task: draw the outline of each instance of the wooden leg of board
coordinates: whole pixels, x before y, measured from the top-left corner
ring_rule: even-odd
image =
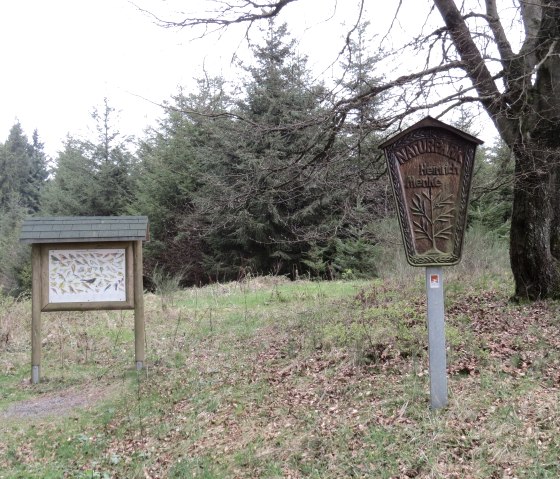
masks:
[[[143,268],[142,245],[142,241],[135,241],[133,250],[134,266],[134,320],[135,342],[135,351],[136,369],[140,370],[144,367],[145,355],[145,332],[144,309],[143,286]]]
[[[32,313],[31,336],[31,345],[32,349],[31,360],[31,380],[32,384],[38,384],[40,380],[41,350],[41,304],[42,300],[41,295],[42,288],[41,281],[41,253],[39,245],[32,245]]]

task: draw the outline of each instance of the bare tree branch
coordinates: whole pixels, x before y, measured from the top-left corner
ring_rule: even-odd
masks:
[[[497,9],[496,0],[486,0],[487,21],[494,37],[504,68],[507,68],[514,55],[512,48],[501,23]]]
[[[187,17],[180,21],[174,21],[164,20],[158,17],[151,12],[141,9],[140,10],[150,15],[162,26],[168,28],[179,28],[203,26],[203,27],[214,26],[223,29],[235,24],[240,24],[247,23],[252,24],[257,21],[272,18],[276,16],[289,4],[299,0],[281,0],[266,2],[257,2],[249,0],[241,0],[237,3],[219,2],[221,6],[219,10],[212,12],[207,16],[199,17]]]
[[[465,66],[467,72],[480,97],[483,104],[499,131],[502,137],[511,143],[515,134],[515,124],[508,118],[506,105],[502,95],[498,88],[479,51],[465,22],[453,0],[433,0],[439,11],[448,29],[456,49]]]

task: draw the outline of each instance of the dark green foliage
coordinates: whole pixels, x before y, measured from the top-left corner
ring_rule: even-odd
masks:
[[[16,123],[11,129],[6,142],[0,146],[0,207],[5,208],[14,205],[14,201],[31,213],[38,211],[40,194],[47,176],[46,163],[46,157],[43,151],[43,146],[39,140],[36,130],[33,135],[33,144],[29,142],[20,124]]]
[[[320,105],[322,91],[320,87],[307,88],[303,60],[293,57],[290,46],[284,45],[280,39],[286,34],[284,26],[276,32],[271,27],[265,47],[256,48],[257,67],[247,69],[252,79],[245,87],[246,95],[233,104],[225,93],[223,81],[205,79],[199,82],[199,95],[176,96],[158,130],[141,148],[141,172],[138,176],[138,197],[133,211],[149,215],[155,240],[148,248],[147,256],[152,265],[157,263],[172,273],[183,272],[189,282],[230,279],[250,271],[255,273],[286,272],[300,260],[308,242],[298,230],[309,225],[315,226],[325,219],[326,207],[320,196],[332,195],[328,190],[310,199],[309,192],[318,192],[317,178],[307,163],[313,160],[313,132],[296,125],[306,121]]]
[[[56,161],[57,165],[53,178],[48,185],[43,198],[43,212],[50,215],[71,216],[81,216],[96,213],[92,205],[96,200],[96,195],[94,179],[95,170],[93,161],[84,155],[84,150],[81,141],[68,137],[64,145],[64,149],[60,152]]]
[[[372,220],[390,213],[390,191],[386,182],[378,180],[385,168],[375,148],[376,140],[367,124],[375,111],[374,103],[361,108],[343,130],[330,113],[330,92],[310,77],[306,58],[299,57],[284,25],[278,27],[271,22],[264,34],[263,44],[253,47],[254,63],[243,70],[248,74],[244,84],[232,94],[224,93],[229,86],[221,79],[201,79],[197,94],[175,96],[159,126],[141,145],[136,199],[129,212],[149,215],[153,240],[146,248],[147,272],[157,265],[170,274],[181,275],[187,283],[234,279],[247,274],[285,274],[293,277],[304,274],[334,277],[345,273],[354,276],[375,274],[373,247],[376,235],[367,228]],[[364,71],[374,61],[353,44],[346,87],[355,91]]]
[[[331,177],[331,190],[338,190],[338,198],[327,205],[335,212],[330,223],[322,223],[337,234],[328,236],[324,235],[312,244],[303,261],[310,273],[331,279],[343,277],[371,277],[377,275],[378,247],[378,235],[372,226],[379,219],[392,214],[393,202],[389,184],[385,176],[385,160],[376,148],[380,140],[374,128],[379,99],[361,102],[349,112],[341,131],[337,133],[335,146],[331,150],[331,160],[323,172]],[[356,39],[350,38],[346,46],[346,55],[342,62],[344,74],[341,84],[349,96],[359,95],[380,81],[375,77],[377,57],[369,54],[367,48],[367,32],[369,25],[367,21],[356,28]]]
[[[369,182],[380,172],[372,167],[374,146],[372,136],[354,125],[341,132],[329,112],[329,94],[321,84],[313,81],[306,66],[307,60],[294,54],[294,43],[289,40],[285,25],[277,26],[270,22],[263,45],[254,48],[255,64],[245,70],[251,75],[244,87],[245,97],[238,102],[235,112],[242,121],[230,122],[224,133],[229,135],[228,148],[221,156],[214,155],[214,164],[209,174],[205,198],[206,203],[214,205],[210,223],[219,227],[211,230],[208,238],[211,250],[209,270],[231,277],[247,272],[285,274],[324,274],[324,268],[313,268],[311,258],[319,251],[332,251],[320,260],[329,263],[348,244],[354,240],[352,229],[361,228],[375,216],[372,210],[379,205],[378,184]],[[355,265],[355,271],[371,273],[371,268]]]
[[[44,145],[40,140],[39,135],[37,130],[34,130],[32,137],[30,167],[30,173],[28,181],[28,192],[27,196],[28,207],[31,212],[35,213],[39,211],[41,207],[41,198],[48,176],[48,169],[47,171],[48,160],[43,150]]]
[[[328,279],[351,279],[376,277],[378,275],[377,266],[379,251],[378,247],[360,235],[343,239],[339,238],[335,238],[329,241],[323,246],[314,245],[306,254],[303,262],[312,275]]]
[[[23,220],[28,214],[28,210],[19,203],[16,196],[12,196],[10,202],[0,207],[0,291],[6,292],[17,295],[25,291],[30,291],[30,282],[27,273],[30,268],[30,254],[28,245],[19,244],[19,236],[21,224]],[[25,278],[25,282],[21,280]]]
[[[213,145],[219,122],[205,117],[202,113],[210,110],[227,99],[221,97],[221,82],[217,80],[200,80],[200,95],[185,96],[181,93],[174,97],[174,103],[169,106],[167,115],[160,123],[158,130],[153,132],[141,145],[139,152],[140,163],[136,186],[137,196],[130,212],[148,215],[153,239],[146,247],[147,272],[159,265],[172,275],[184,275],[190,282],[199,283],[208,279],[202,265],[205,246],[202,240],[202,222],[194,201],[204,180],[202,164],[210,161],[215,149]],[[197,109],[200,113],[193,113]]]
[[[57,165],[53,178],[44,194],[42,212],[53,215],[66,216],[111,216],[125,213],[132,199],[133,169],[135,161],[128,148],[128,139],[121,136],[112,123],[114,111],[105,99],[103,111],[94,110],[92,117],[95,122],[97,133],[95,141],[77,139],[68,136],[63,149],[56,161]]]
[[[228,133],[230,137],[229,149],[214,159],[221,164],[210,172],[206,201],[215,204],[211,223],[220,227],[210,232],[210,241],[217,269],[230,276],[239,274],[239,270],[257,273],[291,273],[308,247],[307,231],[328,220],[329,197],[336,196],[335,192],[320,188],[321,175],[318,171],[322,142],[318,125],[304,125],[320,114],[325,93],[320,85],[312,85],[306,67],[306,60],[293,54],[293,43],[286,40],[287,34],[285,24],[277,28],[271,23],[265,34],[264,45],[254,47],[255,65],[245,69],[251,75],[244,87],[245,97],[237,103],[236,113],[244,121],[231,123]]]
[[[33,133],[32,143],[29,142],[20,124],[16,123],[11,129],[5,143],[0,145],[0,289],[14,294],[18,294],[29,288],[29,255],[28,247],[20,244],[18,240],[21,223],[26,216],[37,212],[40,207],[40,198],[47,176],[46,164],[47,160],[37,132]]]
[[[508,237],[510,225],[513,197],[514,167],[511,151],[502,141],[489,150],[481,149],[476,162],[472,191],[472,198],[469,213],[469,222],[479,224],[489,231],[494,232],[503,238]]]

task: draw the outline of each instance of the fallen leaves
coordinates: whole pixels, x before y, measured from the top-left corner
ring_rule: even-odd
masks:
[[[558,318],[558,306],[553,302],[540,302],[519,306],[509,303],[507,299],[499,296],[494,290],[463,297],[455,300],[453,305],[447,311],[447,321],[453,324],[459,323],[473,335],[471,341],[460,344],[455,351],[457,358],[456,362],[450,365],[449,373],[454,374],[472,374],[480,372],[481,368],[498,366],[502,372],[515,376],[524,376],[529,372],[542,376],[545,380],[558,385],[560,378],[559,370],[560,360],[560,322]],[[485,360],[486,356],[493,361]]]
[[[112,477],[142,477],[152,479],[169,477],[286,478],[390,477],[395,479],[440,477],[446,479],[535,477],[541,466],[552,476],[560,470],[556,460],[560,447],[559,379],[560,375],[560,334],[558,324],[558,305],[552,301],[516,306],[495,290],[453,295],[446,309],[450,406],[444,411],[430,412],[425,301],[422,295],[397,293],[379,284],[346,300],[319,298],[312,306],[274,302],[266,306],[267,316],[256,329],[238,335],[232,320],[228,330],[220,329],[220,311],[212,311],[212,330],[208,333],[209,316],[182,316],[180,342],[175,340],[177,321],[152,323],[159,358],[151,365],[149,375],[124,392],[121,404],[111,406],[117,411],[102,425],[91,423],[80,433],[63,435],[84,455],[66,463],[69,470],[101,478],[111,470]],[[26,464],[48,461],[46,457],[34,457],[32,447],[23,442],[17,459]],[[0,455],[7,455],[11,447],[0,441]],[[92,447],[101,448],[100,454],[86,453]],[[181,352],[181,363],[174,363],[175,354]]]

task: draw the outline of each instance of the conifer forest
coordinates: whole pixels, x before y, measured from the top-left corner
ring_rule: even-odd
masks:
[[[310,69],[308,57],[300,53],[287,25],[276,18],[283,8],[298,8],[295,0],[277,0],[261,8],[249,1],[223,5],[216,15],[165,22],[179,30],[204,26],[222,29],[245,23],[260,34],[250,45],[250,61],[238,62],[235,78],[211,77],[201,71],[196,88],[171,93],[158,121],[134,139],[119,133],[119,113],[107,97],[91,109],[91,120],[95,133],[86,138],[70,132],[55,157],[46,156],[39,131],[28,136],[17,121],[0,145],[0,284],[4,292],[17,295],[30,288],[29,251],[18,242],[19,225],[26,216],[148,215],[151,235],[145,254],[146,286],[159,274],[176,278],[183,285],[199,285],[238,279],[250,274],[333,279],[342,277],[367,278],[378,276],[379,258],[386,252],[388,230],[395,229],[394,201],[379,143],[441,106],[439,117],[475,137],[485,125],[479,121],[482,114],[496,127],[496,142],[478,148],[467,227],[481,228],[509,246],[516,296],[535,299],[560,295],[558,260],[558,146],[553,132],[560,119],[558,103],[553,94],[558,72],[558,9],[552,1],[514,3],[515,26],[506,28],[497,1],[459,5],[450,0],[434,0],[432,12],[439,16],[441,28],[404,47],[426,58],[425,69],[390,77],[377,65],[398,52],[371,51],[369,40],[380,30],[364,16],[350,29],[336,64],[341,74],[336,86],[324,81]],[[512,32],[522,37],[520,49],[507,39]],[[445,93],[429,95],[444,83]]]

